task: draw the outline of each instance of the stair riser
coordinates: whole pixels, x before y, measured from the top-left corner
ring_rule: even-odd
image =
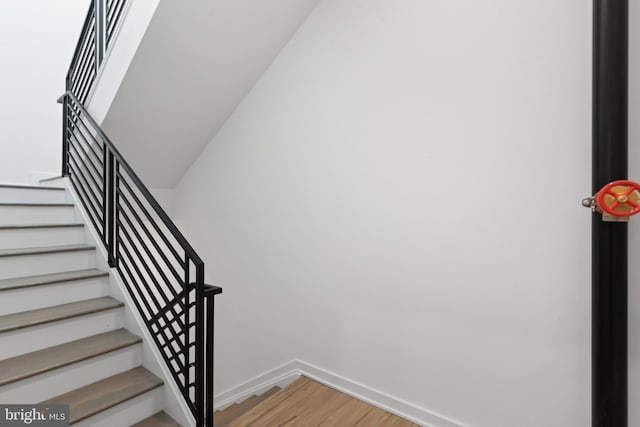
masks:
[[[4,315],[42,308],[106,296],[109,294],[109,283],[106,277],[88,279],[15,289],[0,292],[0,315]]]
[[[18,229],[0,230],[0,249],[40,247],[77,244],[85,242],[84,227],[55,227],[53,228],[40,228]]]
[[[163,387],[158,387],[142,395],[88,418],[73,425],[75,427],[102,427],[129,426],[149,417],[163,409],[163,400],[164,398]]]
[[[6,404],[32,402],[39,402],[84,386],[111,376],[135,368],[141,364],[141,344],[132,346],[89,359],[4,386],[0,388],[0,401]]]
[[[33,255],[27,255],[0,257],[0,279],[12,278],[44,274],[57,273],[76,270],[90,269],[95,267],[95,250],[85,250],[81,251],[77,251],[53,253]]]
[[[62,203],[68,201],[66,191],[24,188],[0,187],[0,201],[6,203]]]
[[[74,206],[0,206],[0,225],[13,225],[36,224],[61,224],[74,222],[75,219]]]
[[[92,314],[7,332],[0,334],[0,341],[2,345],[0,349],[0,360],[83,338],[117,329],[122,328],[124,323],[124,314],[122,308]]]

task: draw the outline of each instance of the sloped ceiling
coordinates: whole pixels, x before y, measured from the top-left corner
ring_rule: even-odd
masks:
[[[149,188],[173,188],[185,172],[309,14],[319,0],[162,0],[150,24],[103,123],[103,127]]]

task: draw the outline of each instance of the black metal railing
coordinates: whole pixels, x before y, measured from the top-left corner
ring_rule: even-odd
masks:
[[[113,39],[128,0],[92,0],[66,79],[66,92],[59,100],[63,107],[62,175],[69,178],[91,222],[98,234],[108,254],[109,265],[117,271],[146,326],[193,415],[197,426],[213,426],[213,342],[214,296],[222,292],[220,288],[205,284],[204,263],[101,128],[86,110],[85,103],[92,90],[106,51]]]
[[[61,99],[65,116],[64,139],[66,172],[90,220],[101,239],[108,254],[109,265],[117,270],[164,360],[193,414],[198,426],[213,426],[213,327],[214,311],[213,296],[222,292],[220,288],[204,284],[204,263],[104,132],[72,93],[67,91]]]
[[[124,14],[125,7],[130,0],[91,0],[89,8],[66,78],[66,89],[74,94],[82,104],[86,102],[105,57],[106,52],[114,40],[113,38]]]
[[[89,8],[81,33],[74,52],[73,58],[66,77],[66,89],[76,95],[81,102],[85,102],[96,78],[99,65],[96,46],[97,28],[97,19],[94,2],[92,1]]]
[[[127,0],[107,0],[106,6],[105,31],[105,51],[111,44],[112,38],[116,30],[124,11]]]

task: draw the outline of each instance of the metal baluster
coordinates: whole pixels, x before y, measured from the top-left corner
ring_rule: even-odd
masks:
[[[197,413],[196,419],[198,425],[205,425],[205,409],[204,389],[205,385],[204,376],[205,348],[204,341],[205,337],[204,306],[204,264],[200,263],[196,265],[196,302],[195,300],[196,312],[195,327],[196,331],[195,360],[195,405]]]
[[[97,73],[104,59],[106,40],[106,15],[105,11],[106,9],[105,0],[94,0],[95,20],[95,37],[96,59],[96,73]]]
[[[66,177],[69,176],[68,156],[69,150],[69,145],[68,134],[69,130],[68,123],[68,110],[69,106],[68,102],[68,98],[65,94],[62,101],[63,105],[63,113],[62,136],[62,176]]]
[[[106,174],[108,177],[108,184],[106,189],[107,195],[107,216],[105,219],[105,223],[108,230],[108,239],[107,243],[108,259],[109,266],[113,268],[116,266],[114,256],[114,251],[115,247],[114,243],[115,239],[114,214],[114,200],[115,178],[115,173],[116,169],[114,156],[112,150],[108,148],[108,167]]]

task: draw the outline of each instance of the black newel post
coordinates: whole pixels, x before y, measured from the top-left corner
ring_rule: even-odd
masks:
[[[604,222],[600,214],[594,213],[592,220],[592,427],[628,427],[627,308],[627,224],[623,222]],[[594,0],[593,39],[593,170],[592,195],[610,181],[627,178],[628,146],[627,142],[628,58],[628,0]]]

